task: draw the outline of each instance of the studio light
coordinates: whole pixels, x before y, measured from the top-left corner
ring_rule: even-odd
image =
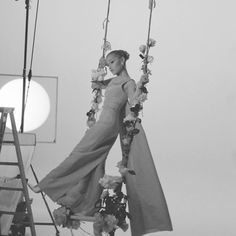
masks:
[[[45,89],[38,83],[32,80],[30,81],[30,87],[26,101],[25,111],[24,130],[26,132],[32,131],[40,127],[47,119],[49,115],[50,111],[50,100],[48,95]],[[12,80],[1,87],[0,92],[0,107],[13,107],[15,108],[14,112],[16,123],[18,131],[20,128],[21,121],[22,93],[22,78]],[[11,129],[10,121],[8,124],[7,122],[7,127]]]

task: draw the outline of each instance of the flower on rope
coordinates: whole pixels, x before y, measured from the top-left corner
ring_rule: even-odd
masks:
[[[146,45],[142,45],[139,47],[139,51],[143,54],[145,54],[146,50]]]
[[[88,111],[86,115],[88,116],[87,122],[87,126],[90,128],[96,123],[95,112],[97,112],[93,109],[90,109],[89,113]]]
[[[130,213],[126,212],[127,202],[127,195],[123,194],[121,190],[123,181],[123,177],[112,176],[104,175],[104,177],[99,180],[99,183],[105,188],[102,193],[99,200],[97,201],[95,205],[98,210],[94,215],[95,221],[93,225],[94,233],[95,236],[102,236],[104,232],[110,235],[114,235],[115,230],[120,227],[124,232],[128,229],[128,225],[126,222],[126,217],[130,217]]]
[[[104,56],[102,56],[99,60],[99,64],[98,68],[105,68],[107,66],[107,62]]]
[[[88,119],[87,121],[87,125],[90,129],[96,122],[96,119]]]
[[[102,236],[104,221],[103,223],[103,219],[100,213],[95,213],[95,216],[94,214],[95,221],[93,225],[93,231],[95,236]]]
[[[126,167],[122,162],[123,161],[121,161],[117,163],[117,166],[121,175],[123,176],[127,174],[128,173],[132,175],[135,175],[135,171],[132,170]]]
[[[148,46],[150,47],[154,47],[156,44],[156,40],[151,38],[149,38]]]
[[[97,95],[96,99],[95,97],[97,103],[100,104],[102,101],[102,94],[98,95]]]
[[[96,112],[99,110],[99,104],[93,101],[92,104],[91,108]]]
[[[154,61],[154,57],[152,56],[148,56],[147,59],[147,63],[152,63]]]
[[[112,231],[117,228],[118,228],[117,223],[118,223],[118,219],[113,215],[109,214],[105,216],[104,219],[104,224],[103,228],[104,232],[107,232],[108,233]]]
[[[120,184],[121,184],[123,180],[122,177],[118,176],[114,176],[106,175],[106,174],[102,177],[104,178],[100,178],[99,182],[103,188],[108,189],[114,189]]]
[[[109,41],[105,41],[103,45],[102,46],[103,51],[104,49],[104,55],[107,51],[111,50],[111,43]]]
[[[141,103],[142,103],[147,100],[147,93],[141,93],[141,95],[136,99]]]
[[[140,103],[138,103],[136,104],[130,108],[131,112],[132,112],[138,115],[139,111],[141,111],[143,107],[142,106]]]
[[[109,195],[109,193],[107,189],[104,189],[100,197],[100,199],[104,199],[105,197]]]
[[[58,226],[62,226],[60,225],[64,226],[66,222],[67,218],[67,209],[65,207],[61,207],[53,211],[53,215],[56,223]]]
[[[130,113],[124,118],[123,122],[125,123],[127,121],[131,122],[132,121],[136,121],[137,118],[135,116],[134,117],[132,113]]]
[[[55,220],[56,225],[65,227],[73,229],[78,229],[80,226],[80,221],[78,220],[74,220],[70,219],[70,214],[71,214],[70,210],[63,206],[53,211],[53,215]]]
[[[121,140],[123,145],[125,145],[125,146],[130,144],[131,140],[131,137],[127,136],[123,136]]]
[[[95,216],[95,221],[93,225],[94,233],[95,236],[102,236],[102,232],[110,233],[111,232],[118,228],[117,223],[118,223],[118,219],[113,215],[110,214],[106,215],[103,216],[101,213],[95,213],[94,218]]]
[[[140,79],[137,83],[137,88],[139,88],[139,89],[143,87],[145,84],[149,82],[149,77],[148,79],[149,75],[150,74],[147,73],[143,74],[140,78]]]
[[[106,76],[107,73],[105,69],[103,68],[99,68],[95,70],[93,68],[91,78],[92,78],[92,82],[99,81],[103,81],[105,76]]]
[[[70,227],[71,229],[75,229],[75,230],[79,228],[80,228],[81,223],[80,222],[79,220],[70,220],[71,224],[70,222]]]

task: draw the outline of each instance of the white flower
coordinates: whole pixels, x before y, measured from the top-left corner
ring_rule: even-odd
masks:
[[[91,76],[92,80],[93,81],[97,81],[97,76],[98,78],[97,72],[98,71],[93,69],[92,72]]]
[[[91,108],[95,110],[96,111],[100,110],[99,109],[99,104],[95,102],[93,102]]]
[[[103,227],[104,232],[107,232],[108,233],[112,231],[114,229],[119,227],[117,227],[118,219],[113,215],[106,215],[104,218],[105,223]]]
[[[102,95],[97,95],[96,98],[96,100],[98,104],[102,102]]]
[[[141,83],[145,83],[144,84],[149,82],[148,74],[143,74],[140,78],[139,82]]]
[[[101,57],[99,61],[99,68],[104,68],[107,64],[106,59],[103,57]]]
[[[96,70],[92,70],[92,76],[91,74],[92,81],[103,81],[106,74],[106,70],[103,68],[99,68]]]
[[[153,56],[149,56],[148,55],[147,60],[148,63],[152,63],[154,61],[154,57]]]
[[[122,183],[123,180],[122,177],[118,176],[110,176],[105,174],[103,178],[100,178],[99,182],[104,188],[109,189],[114,189],[116,188],[118,184]]]
[[[117,166],[121,175],[123,176],[127,174],[130,170],[130,169],[125,166],[122,162],[123,161],[121,161],[117,163]]]
[[[96,120],[94,119],[90,119],[87,121],[87,125],[90,129],[96,122]]]
[[[136,120],[136,116],[135,118],[130,112],[124,119],[123,122],[128,121],[135,121]]]
[[[103,45],[102,44],[102,49],[104,49],[105,54],[107,51],[111,50],[111,43],[109,41],[105,41]]]
[[[147,94],[145,93],[143,93],[137,98],[140,103],[142,103],[147,100]]]
[[[128,145],[129,143],[129,139],[126,137],[122,139],[122,143],[125,145]]]
[[[145,54],[146,50],[146,45],[142,45],[139,47],[139,51],[143,54]]]
[[[154,47],[156,44],[156,40],[150,38],[149,41],[149,47]]]
[[[109,192],[107,190],[103,190],[103,191],[100,197],[102,199],[109,195]]]

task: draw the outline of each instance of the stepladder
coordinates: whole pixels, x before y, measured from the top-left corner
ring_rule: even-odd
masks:
[[[24,235],[24,231],[22,234],[12,232],[15,230],[12,226],[13,219],[23,220],[20,225],[24,224],[26,226],[30,228],[31,234],[32,236],[36,236],[36,232],[35,227],[31,205],[31,200],[28,193],[27,182],[24,163],[22,157],[22,153],[20,143],[21,138],[22,134],[17,132],[16,124],[14,114],[14,108],[4,107],[0,107],[0,167],[4,169],[9,168],[17,168],[19,173],[15,176],[7,177],[3,176],[4,171],[0,171],[0,236],[15,235]],[[6,158],[2,157],[5,145],[10,145],[14,147],[15,160],[6,160]],[[8,119],[10,122],[10,132],[6,132],[6,126]],[[26,208],[25,209],[24,213],[19,213],[16,209],[20,207]]]

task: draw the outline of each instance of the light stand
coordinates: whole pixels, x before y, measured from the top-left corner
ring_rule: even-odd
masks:
[[[24,57],[23,74],[23,84],[22,101],[22,106],[21,121],[20,132],[23,133],[24,131],[24,122],[25,106],[25,102],[26,84],[26,78],[27,60],[27,52],[28,38],[28,34],[29,16],[29,0],[25,0],[26,9],[26,13],[25,30],[25,36],[24,53]]]
[[[29,19],[29,15],[30,3],[29,5],[30,0],[25,0],[26,17],[25,22],[25,36],[24,51],[24,55],[23,74],[23,82],[22,101],[22,109],[21,118],[20,133],[23,133],[24,131],[24,123],[25,109],[25,105],[26,85],[26,81],[27,59],[27,55],[28,37],[28,33]],[[44,195],[41,193],[43,199],[46,206],[48,212],[52,221],[52,223],[33,223],[36,225],[53,225],[55,228],[56,232],[56,236],[59,236],[59,230],[58,230],[54,219]],[[32,164],[30,164],[30,166],[36,181],[38,184],[38,180]],[[31,79],[32,73],[31,68],[28,76],[29,82]]]

